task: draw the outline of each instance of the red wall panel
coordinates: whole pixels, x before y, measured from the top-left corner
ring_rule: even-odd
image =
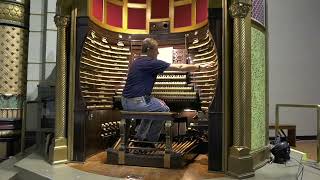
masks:
[[[198,23],[202,22],[207,19],[208,19],[208,0],[197,0],[196,5],[196,23]]]
[[[180,27],[191,26],[191,9],[192,5],[190,4],[186,4],[188,5],[179,6],[175,7],[174,10],[174,27],[176,28]]]
[[[107,5],[107,24],[111,25],[112,26],[118,27],[122,27],[122,6],[119,6],[108,2]]]
[[[140,9],[128,8],[128,29],[146,29],[146,9]]]
[[[151,19],[158,18],[168,18],[169,16],[169,0],[152,0],[151,9]]]
[[[92,10],[91,8],[92,15],[100,21],[102,22],[103,20],[103,0],[93,0],[92,3]]]

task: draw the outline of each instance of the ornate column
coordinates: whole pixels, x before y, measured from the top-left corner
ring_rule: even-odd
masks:
[[[23,149],[24,139],[24,129],[25,119],[23,115],[24,108],[24,104],[26,100],[27,78],[28,47],[29,27],[29,1],[18,2],[7,0],[2,0],[0,3],[0,159],[5,159],[16,154],[20,151],[19,145],[21,141]]]
[[[251,9],[251,0],[233,0],[232,4],[229,10],[233,20],[233,146],[230,148],[228,160],[228,173],[239,178],[249,177],[254,175],[252,156],[250,155],[251,139],[251,61],[250,24],[250,16],[249,16]]]
[[[56,109],[55,126],[55,134],[53,146],[49,149],[53,151],[50,155],[50,162],[54,164],[67,162],[67,149],[66,126],[67,122],[66,120],[67,114],[67,110],[66,108],[67,104],[66,100],[67,96],[66,88],[67,84],[67,63],[66,40],[66,29],[69,21],[68,17],[56,15],[54,19],[55,23],[57,27],[57,40],[56,71],[56,87],[55,105]]]

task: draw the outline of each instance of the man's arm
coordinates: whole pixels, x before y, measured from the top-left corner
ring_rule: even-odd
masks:
[[[188,64],[170,64],[170,66],[165,70],[174,71],[191,71],[191,72],[195,71],[200,70],[200,65]]]
[[[170,64],[170,66],[165,70],[174,71],[187,71],[191,72],[198,71],[202,69],[211,67],[213,66],[213,62],[209,62],[211,63],[199,64],[196,65],[192,64]]]

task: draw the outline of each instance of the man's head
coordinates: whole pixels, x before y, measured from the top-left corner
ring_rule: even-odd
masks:
[[[151,38],[147,38],[143,40],[142,45],[142,54],[146,54],[146,55],[155,59],[156,59],[158,54],[159,54],[158,49],[158,42],[155,40]]]

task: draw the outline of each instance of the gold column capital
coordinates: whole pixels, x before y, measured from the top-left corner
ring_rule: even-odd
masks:
[[[230,15],[234,18],[244,18],[248,15],[252,8],[252,5],[251,0],[233,0],[233,1],[229,9],[230,13]]]
[[[54,20],[55,23],[58,28],[60,27],[64,28],[68,25],[69,21],[69,18],[66,16],[55,15]]]

